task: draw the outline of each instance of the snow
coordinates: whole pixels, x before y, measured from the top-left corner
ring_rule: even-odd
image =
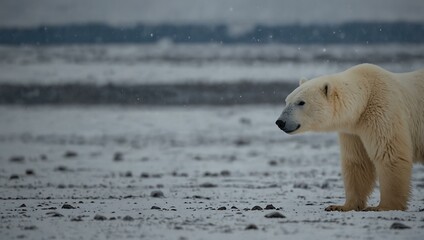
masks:
[[[0,46],[0,83],[31,84],[29,83],[48,84],[81,83],[102,85],[110,83],[118,84],[141,84],[154,83],[158,84],[177,83],[232,83],[245,81],[258,82],[296,82],[302,78],[311,78],[322,75],[342,71],[354,65],[365,62],[378,64],[391,71],[398,72],[411,71],[422,68],[424,45],[335,45],[322,46],[318,45],[280,45],[276,44],[262,45],[221,45],[213,44],[187,45],[173,44],[166,41],[151,45],[87,45],[36,47],[32,46],[12,47]]]
[[[0,107],[0,213],[1,217],[0,234],[4,239],[28,238],[35,239],[141,239],[272,239],[284,237],[292,239],[421,239],[424,233],[423,198],[424,167],[420,165],[413,166],[412,197],[407,211],[373,212],[325,212],[324,208],[330,204],[343,204],[344,190],[340,174],[339,151],[336,135],[323,133],[289,136],[278,130],[274,123],[283,106],[268,105],[227,107],[140,107],[134,108],[118,106],[100,107]],[[243,211],[258,204],[262,208],[271,203],[280,210]],[[267,219],[264,215],[274,211],[282,213],[286,219]],[[394,222],[400,222],[412,228],[403,230],[389,229]],[[377,187],[370,199],[370,204],[377,205],[379,196]],[[163,191],[165,198],[151,198],[150,193],[157,190]],[[116,219],[101,221],[92,219],[97,214]],[[24,156],[23,162],[9,161],[12,156]],[[123,161],[113,161],[115,153],[122,153]],[[244,230],[248,224],[255,224],[259,230]],[[218,185],[211,188],[199,187],[204,182]],[[60,209],[65,202],[77,209]],[[64,217],[52,217],[49,212],[61,213]],[[67,151],[76,153],[76,157],[65,157]],[[24,174],[27,169],[34,170],[34,175]],[[149,173],[149,178],[140,178],[141,173]],[[133,221],[122,220],[127,215],[133,217]],[[20,179],[8,179],[15,173]],[[160,206],[161,210],[151,210],[152,206]],[[228,209],[220,211],[215,209],[224,206]],[[82,221],[71,221],[79,216]]]

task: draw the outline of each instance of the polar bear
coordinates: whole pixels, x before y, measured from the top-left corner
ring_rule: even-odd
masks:
[[[410,181],[413,162],[424,163],[424,70],[406,73],[393,73],[371,64],[360,64],[340,73],[320,77],[304,82],[290,94],[286,97],[286,106],[276,123],[280,129],[289,134],[295,134],[308,131],[338,131],[341,153],[341,162],[346,198],[344,205],[332,205],[327,207],[325,211],[371,211],[406,210],[410,191]],[[367,200],[374,187],[377,177],[380,185],[380,202],[378,206],[371,207],[367,205]]]

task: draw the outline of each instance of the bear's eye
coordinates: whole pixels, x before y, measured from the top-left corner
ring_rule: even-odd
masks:
[[[305,102],[303,101],[301,101],[297,103],[299,104],[297,105],[301,106],[305,105]]]

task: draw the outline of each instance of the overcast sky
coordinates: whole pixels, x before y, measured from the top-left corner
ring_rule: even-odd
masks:
[[[348,1],[334,0],[193,0],[0,0],[0,26],[29,26],[73,23],[102,22],[117,25],[125,25],[137,23],[227,23],[235,25],[250,25],[260,23],[272,24],[299,23],[337,23],[355,20],[364,21],[372,20],[383,21],[392,21],[399,20],[424,22],[424,0],[354,0]]]

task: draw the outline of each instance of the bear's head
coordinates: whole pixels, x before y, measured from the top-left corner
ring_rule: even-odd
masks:
[[[293,134],[309,131],[335,131],[340,129],[344,124],[348,124],[352,116],[352,112],[358,111],[351,108],[357,108],[352,104],[352,99],[343,99],[346,97],[355,97],[353,96],[348,96],[351,89],[345,89],[353,83],[343,81],[341,76],[337,75],[331,75],[313,79],[308,81],[301,80],[299,87],[287,96],[286,100],[286,105],[282,113],[276,122],[277,126],[286,133]]]

